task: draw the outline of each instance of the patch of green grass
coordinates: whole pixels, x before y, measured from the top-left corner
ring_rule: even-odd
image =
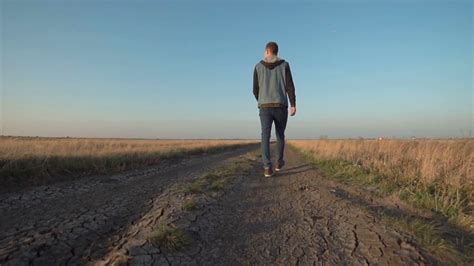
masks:
[[[223,179],[219,179],[212,182],[209,187],[211,190],[216,191],[220,190],[224,188],[226,183],[228,182],[228,179],[226,178],[221,178]]]
[[[416,238],[416,242],[431,254],[447,265],[468,265],[468,262],[474,254],[474,243],[463,243],[464,239],[458,238],[454,241],[446,238],[442,235],[445,233],[441,225],[421,219],[410,217],[397,217],[383,216],[383,221],[387,223],[395,225],[413,234]]]
[[[180,191],[189,194],[196,194],[205,193],[209,191],[218,191],[223,189],[230,181],[233,176],[240,175],[245,175],[250,172],[255,161],[246,157],[242,157],[237,160],[227,165],[222,166],[197,178],[190,183],[186,184],[182,187],[181,187]]]
[[[199,208],[198,203],[193,199],[189,199],[185,201],[183,205],[183,209],[187,211],[191,211],[196,210]]]
[[[261,157],[262,156],[261,149],[257,149],[255,150],[254,150],[248,153],[248,156],[251,160],[255,160]]]
[[[242,175],[248,174],[251,169],[252,169],[252,163],[254,162],[245,158],[242,158],[237,161],[233,163],[218,169],[216,171],[218,175],[223,176],[230,176],[238,174],[244,174]]]
[[[396,182],[386,182],[389,179],[377,173],[371,172],[357,164],[342,160],[333,160],[321,159],[314,157],[312,153],[295,148],[307,161],[315,165],[327,175],[342,181],[348,181],[356,183],[360,185],[369,185],[378,187],[377,193],[384,195],[390,194],[394,191],[396,191],[399,186]]]
[[[211,173],[207,173],[195,179],[190,183],[188,183],[184,184],[182,188],[181,187],[180,192],[183,192],[187,194],[197,194],[204,193],[209,189],[210,185],[216,181],[217,180],[221,179],[222,177],[217,174],[213,172]]]
[[[207,173],[200,177],[202,179],[207,180],[205,181],[210,181],[218,179],[222,176],[218,174],[220,173],[212,172],[211,173]]]
[[[167,225],[161,224],[152,234],[149,238],[150,242],[162,248],[164,248],[170,251],[176,251],[181,250],[185,247],[191,244],[192,240],[190,236],[185,229],[178,228]]]
[[[446,186],[442,186],[436,183],[432,183],[427,187],[422,189],[412,186],[407,186],[399,190],[399,197],[417,207],[431,209],[451,219],[458,217],[466,212],[469,204],[468,199],[473,197],[472,191],[465,189],[456,189]]]
[[[180,189],[180,191],[189,194],[197,194],[205,192],[205,190],[207,185],[205,180],[200,178],[199,178],[197,179],[196,179],[192,182],[186,185]]]

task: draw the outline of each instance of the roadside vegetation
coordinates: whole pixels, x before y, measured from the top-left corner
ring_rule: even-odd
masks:
[[[156,230],[152,232],[152,234],[149,239],[151,243],[165,249],[169,251],[177,251],[181,250],[187,246],[191,244],[192,240],[191,236],[189,234],[186,230],[170,225],[160,224]]]
[[[254,140],[152,140],[130,139],[90,139],[54,138],[0,137],[0,178],[3,190],[19,188],[55,182],[82,176],[97,174],[108,174],[160,164],[165,159],[169,159],[191,154],[214,152],[248,144],[258,143]]]
[[[207,194],[219,191],[223,189],[235,175],[244,175],[248,174],[251,169],[254,162],[254,158],[257,156],[255,151],[251,153],[248,153],[248,157],[242,157],[234,163],[227,165],[225,165],[212,171],[202,175],[195,179],[189,184],[185,184],[178,190],[186,194]]]
[[[441,259],[451,263],[462,264],[474,260],[474,139],[459,139],[457,140],[293,140],[288,142],[328,176],[346,182],[362,186],[381,198],[395,199],[419,210],[426,210],[434,214],[429,218],[423,219],[407,215],[381,215],[386,221],[401,227],[415,235],[416,241],[432,254]]]
[[[199,205],[197,201],[193,198],[192,198],[185,200],[183,204],[183,210],[189,211],[193,211],[199,209]]]

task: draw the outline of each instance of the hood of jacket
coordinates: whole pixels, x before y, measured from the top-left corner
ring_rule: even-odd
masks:
[[[272,69],[283,63],[286,60],[282,59],[276,55],[271,55],[267,57],[266,57],[262,60],[259,62],[261,63],[266,67],[270,69]]]

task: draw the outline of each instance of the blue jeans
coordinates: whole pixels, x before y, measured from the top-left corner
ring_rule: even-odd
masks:
[[[279,165],[283,166],[285,162],[284,159],[285,135],[284,134],[287,122],[288,116],[288,107],[276,107],[274,108],[260,108],[259,113],[261,124],[261,140],[262,160],[264,168],[271,168],[272,164],[270,158],[270,141],[272,125],[273,121],[275,124],[276,133],[277,141],[277,160]]]

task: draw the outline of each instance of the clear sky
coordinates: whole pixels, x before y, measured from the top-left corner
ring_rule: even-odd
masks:
[[[288,118],[287,138],[339,137],[416,136],[438,137],[461,136],[473,129],[473,34],[473,1],[336,1],[331,2],[209,1],[43,1],[1,0],[1,129],[4,135],[171,138],[260,138],[260,126],[257,105],[252,92],[252,75],[255,64],[262,59],[266,42],[273,40],[280,45],[279,55],[290,63],[295,83],[297,99],[297,116]]]

